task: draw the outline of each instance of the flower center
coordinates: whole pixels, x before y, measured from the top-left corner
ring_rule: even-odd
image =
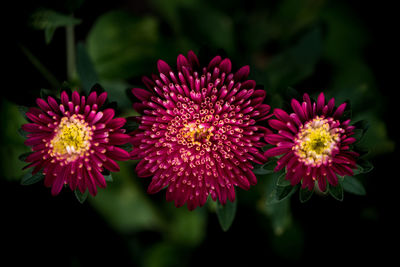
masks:
[[[179,137],[180,137],[182,143],[186,143],[189,147],[197,146],[200,150],[200,146],[204,144],[208,145],[209,147],[211,144],[210,139],[213,134],[214,127],[209,125],[205,123],[192,122],[185,125],[180,129],[180,133]]]
[[[90,146],[90,141],[93,135],[92,128],[84,120],[82,116],[78,115],[74,115],[69,118],[67,117],[63,117],[56,130],[53,138],[50,142],[50,147],[52,147],[50,154],[58,159],[62,160],[66,160],[68,162],[75,160],[79,157],[84,155],[89,150]]]
[[[308,165],[319,166],[328,163],[331,159],[332,153],[338,149],[337,143],[339,142],[340,138],[340,133],[342,129],[338,128],[331,127],[331,123],[333,120],[324,119],[324,118],[317,117],[309,122],[305,124],[298,134],[295,141],[295,145],[293,148],[300,161],[301,161]]]

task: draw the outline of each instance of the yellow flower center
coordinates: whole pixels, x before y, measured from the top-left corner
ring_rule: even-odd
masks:
[[[50,142],[50,147],[52,148],[49,152],[51,156],[55,157],[61,160],[65,160],[69,162],[73,161],[80,157],[85,155],[90,148],[90,142],[92,138],[93,133],[92,129],[84,120],[82,116],[78,115],[74,115],[69,118],[67,117],[63,117],[60,122],[56,130],[53,138]]]
[[[340,139],[339,131],[342,129],[338,128],[331,128],[328,119],[317,117],[309,122],[305,124],[298,134],[295,141],[296,145],[292,148],[301,161],[308,165],[320,166],[323,163],[331,162],[330,161],[333,149],[337,149],[337,144]]]
[[[206,124],[204,124],[196,122],[192,122],[185,125],[180,129],[178,137],[180,142],[182,142],[182,144],[186,144],[190,147],[197,146],[200,150],[200,145],[201,147],[204,143],[206,147],[211,145],[210,139],[213,134],[214,127],[212,126],[210,127]]]

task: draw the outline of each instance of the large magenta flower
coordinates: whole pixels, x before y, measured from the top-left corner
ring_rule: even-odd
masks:
[[[114,109],[99,110],[107,98],[107,93],[101,93],[98,97],[96,92],[92,92],[87,99],[75,91],[70,99],[65,90],[61,94],[61,103],[57,102],[54,98],[49,96],[46,101],[40,98],[35,101],[39,108],[30,108],[26,115],[31,122],[23,125],[22,129],[29,133],[25,144],[32,147],[33,152],[25,160],[32,163],[26,167],[34,167],[33,174],[42,170],[45,177],[44,183],[48,187],[52,186],[51,194],[56,195],[61,191],[64,184],[68,184],[72,190],[79,189],[83,194],[87,188],[92,196],[97,195],[97,187],[106,188],[106,182],[102,173],[104,169],[115,172],[120,170],[115,160],[129,160],[129,153],[117,146],[127,143],[129,137],[121,127],[125,124],[126,120],[122,118],[114,118]]]
[[[313,189],[316,181],[320,190],[325,191],[328,183],[334,186],[338,184],[337,174],[341,176],[347,175],[352,176],[353,171],[356,167],[356,160],[359,154],[351,150],[351,145],[357,140],[352,137],[355,127],[350,125],[350,120],[342,120],[341,118],[346,107],[346,102],[335,108],[334,99],[330,99],[326,105],[325,101],[325,97],[322,92],[318,98],[317,102],[312,103],[308,94],[304,94],[303,101],[305,102],[300,103],[293,98],[291,103],[294,113],[289,114],[283,110],[279,109],[274,110],[275,119],[270,119],[269,124],[272,128],[277,130],[277,133],[267,133],[265,139],[268,143],[277,146],[266,151],[264,155],[268,157],[278,156],[284,154],[279,159],[275,171],[278,171],[286,167],[287,172],[286,179],[290,181],[292,185],[297,185],[301,180],[303,188]]]
[[[167,63],[161,60],[158,61],[159,76],[153,75],[151,79],[144,77],[143,81],[148,89],[133,88],[132,93],[142,102],[134,104],[134,108],[142,115],[136,119],[140,124],[139,129],[132,134],[133,149],[131,153],[133,159],[141,159],[136,169],[140,177],[154,176],[147,192],[155,193],[168,186],[166,196],[168,201],[174,200],[177,208],[187,202],[189,210],[204,205],[209,194],[214,201],[218,198],[221,203],[225,205],[227,198],[233,202],[235,198],[235,185],[246,190],[257,182],[253,169],[252,162],[262,164],[266,159],[259,149],[266,144],[259,140],[264,136],[266,129],[256,123],[267,119],[270,107],[262,103],[265,97],[265,90],[255,90],[256,83],[252,80],[247,80],[249,73],[249,66],[244,66],[235,73],[231,73],[231,60],[216,56],[204,67],[200,67],[197,56],[190,50],[187,57],[179,55],[177,59],[177,71],[173,71]]]

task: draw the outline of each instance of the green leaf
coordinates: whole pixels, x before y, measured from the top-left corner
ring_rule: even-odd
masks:
[[[45,34],[46,44],[50,43],[55,31],[58,27],[71,26],[76,25],[81,23],[81,20],[73,17],[69,15],[65,15],[49,9],[40,9],[33,13],[31,20],[31,24],[34,28],[46,31]]]
[[[127,130],[125,131],[128,133],[129,133],[137,129],[138,129],[139,125],[136,121],[134,121],[127,119],[126,124],[122,127]]]
[[[22,178],[20,183],[22,184],[20,185],[31,185],[36,183],[44,179],[44,175],[41,173],[37,173],[33,175],[32,174],[31,172],[27,172]]]
[[[265,210],[267,214],[270,218],[271,220],[271,224],[275,234],[278,235],[282,235],[292,222],[292,219],[290,207],[290,199],[286,199],[282,201],[281,202],[270,205],[266,205]]]
[[[115,230],[121,233],[131,233],[136,231],[147,230],[157,231],[158,230],[165,226],[163,219],[158,211],[157,207],[153,205],[148,196],[140,185],[137,184],[138,181],[134,175],[132,162],[120,162],[120,172],[113,173],[113,183],[107,186],[107,189],[99,191],[96,197],[89,198],[90,203],[104,218]]]
[[[122,11],[111,11],[101,16],[94,24],[87,37],[87,50],[99,76],[100,80],[121,80],[145,74],[153,71],[154,65],[157,59],[156,48],[159,38],[159,24],[156,18],[147,16],[137,17],[130,13]]]
[[[257,175],[262,175],[269,174],[274,172],[273,170],[276,165],[276,161],[269,161],[263,165],[257,165],[253,170],[253,172]]]
[[[207,45],[211,46],[211,47],[224,49],[227,53],[231,54],[235,49],[235,32],[234,23],[231,17],[208,5],[204,1],[200,1],[188,6],[182,7],[180,15],[185,23],[181,24],[184,34],[197,43],[204,43],[204,40],[207,40]]]
[[[19,112],[23,118],[25,118],[28,122],[28,119],[26,115],[27,111],[28,113],[29,108],[25,106],[19,106],[17,107]]]
[[[286,187],[290,185],[291,185],[290,181],[286,179],[286,173],[284,173],[278,177],[276,185],[277,184],[279,186]]]
[[[26,164],[18,159],[23,154],[31,151],[29,147],[24,144],[25,139],[18,134],[18,130],[26,121],[23,116],[25,116],[25,107],[23,107],[24,111],[21,113],[21,108],[3,98],[0,101],[0,126],[2,130],[0,132],[0,169],[2,173],[1,177],[9,180],[20,181],[23,174],[22,169]]]
[[[18,131],[19,135],[24,138],[28,138],[28,135],[29,133],[25,131],[21,128],[19,128]]]
[[[282,186],[276,185],[270,193],[267,198],[267,205],[275,204],[280,202],[284,200],[289,197],[297,190],[298,186],[292,186],[290,185],[286,186]]]
[[[24,154],[19,155],[18,159],[21,161],[25,162],[26,158],[31,154],[35,152],[25,152],[27,153],[22,153]]]
[[[42,88],[40,90],[40,98],[41,98],[47,101],[48,96],[52,96],[53,98],[57,98],[56,93],[53,91],[48,89]]]
[[[344,194],[343,191],[343,187],[341,183],[339,182],[337,186],[331,186],[331,184],[328,188],[330,189],[328,189],[331,196],[340,201],[343,201]]]
[[[219,222],[221,227],[224,232],[228,231],[232,224],[234,220],[236,214],[237,204],[237,199],[234,200],[236,201],[232,202],[231,203],[228,199],[225,205],[222,205],[219,201],[217,202],[216,211],[218,219]]]
[[[350,176],[346,176],[343,181],[342,186],[343,184],[343,189],[347,192],[357,195],[361,195],[362,196],[366,195],[366,191],[364,187],[360,181],[355,178]]]
[[[361,167],[362,171],[361,173],[367,173],[373,170],[374,167],[373,166],[371,162],[367,160],[361,159],[360,158],[357,162],[357,164]]]
[[[86,192],[82,194],[80,190],[76,189],[74,192],[75,195],[78,201],[82,204],[85,202],[88,196],[88,192],[89,194],[88,190],[84,191]]]
[[[107,175],[104,175],[105,181],[108,182],[113,182],[113,178],[111,173]]]
[[[314,28],[306,34],[295,44],[290,48],[284,52],[271,59],[267,67],[267,71],[270,84],[274,88],[286,88],[295,84],[312,74],[314,70],[314,67],[320,58],[322,50],[322,34],[320,28]]]
[[[311,197],[312,196],[314,191],[312,189],[312,191],[307,188],[302,188],[299,190],[299,194],[300,202],[303,203],[307,202]]]
[[[77,73],[80,79],[82,86],[83,91],[87,94],[88,94],[93,86],[98,83],[98,76],[95,69],[91,59],[90,58],[83,43],[78,43],[77,48]]]

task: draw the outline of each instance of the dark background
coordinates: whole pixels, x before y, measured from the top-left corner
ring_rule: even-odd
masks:
[[[95,1],[44,1],[9,3],[2,9],[4,15],[2,42],[8,47],[3,50],[4,77],[1,121],[2,129],[2,169],[0,182],[1,220],[2,266],[19,264],[65,266],[82,266],[104,264],[115,266],[142,266],[267,265],[276,263],[327,264],[390,262],[395,258],[397,250],[397,182],[398,176],[395,129],[398,121],[397,102],[391,93],[398,88],[393,81],[397,76],[393,37],[399,30],[393,29],[395,17],[393,2],[338,1],[252,1],[162,1],[114,1],[106,3]],[[176,211],[172,204],[164,202],[164,192],[149,196],[144,195],[149,181],[133,179],[134,192],[139,192],[156,208],[167,223],[163,226],[123,226],[111,218],[125,218],[113,214],[107,204],[120,200],[111,193],[103,200],[91,200],[81,205],[67,189],[55,198],[41,183],[30,186],[20,186],[19,180],[23,173],[13,166],[17,151],[26,151],[13,127],[21,121],[14,113],[16,105],[32,105],[41,88],[56,90],[35,68],[22,51],[21,45],[33,53],[60,82],[66,81],[65,29],[57,29],[50,44],[46,44],[43,32],[30,26],[31,16],[39,8],[49,8],[82,19],[82,23],[75,27],[76,41],[88,44],[88,36],[99,18],[111,10],[122,9],[140,22],[149,15],[158,24],[156,40],[150,44],[152,51],[142,50],[147,43],[137,46],[140,55],[131,62],[113,63],[122,68],[132,66],[132,75],[103,71],[101,62],[94,60],[100,78],[115,87],[115,80],[140,87],[140,77],[156,71],[156,60],[161,57],[173,65],[179,53],[185,53],[190,49],[198,52],[206,46],[213,51],[221,49],[233,60],[234,70],[247,63],[252,67],[251,78],[264,85],[273,107],[284,106],[285,99],[279,96],[289,86],[299,91],[314,94],[324,91],[340,100],[351,99],[354,117],[369,119],[371,124],[369,135],[363,143],[372,150],[368,157],[376,168],[360,179],[367,190],[367,196],[357,196],[346,193],[343,203],[325,196],[315,196],[307,203],[301,205],[296,194],[290,201],[290,223],[282,234],[277,235],[272,224],[273,219],[264,212],[261,204],[267,182],[262,181],[248,192],[238,192],[238,212],[229,232],[223,232],[212,209],[205,207],[191,214],[184,207]],[[320,32],[318,44],[311,42],[311,49],[295,48],[300,41],[315,29]],[[137,212],[128,216],[141,217],[141,209],[120,209],[122,213]],[[106,189],[117,194],[121,184],[116,181]],[[80,82],[78,78],[68,81],[73,86],[79,86]],[[286,56],[294,46],[295,56]],[[133,172],[134,167],[128,164],[124,169]],[[313,48],[322,50],[317,56],[313,52]],[[139,41],[141,32],[132,32],[138,36]],[[128,109],[123,107],[119,110],[123,113]],[[94,53],[87,44],[89,54]],[[127,220],[135,224],[134,217]]]

